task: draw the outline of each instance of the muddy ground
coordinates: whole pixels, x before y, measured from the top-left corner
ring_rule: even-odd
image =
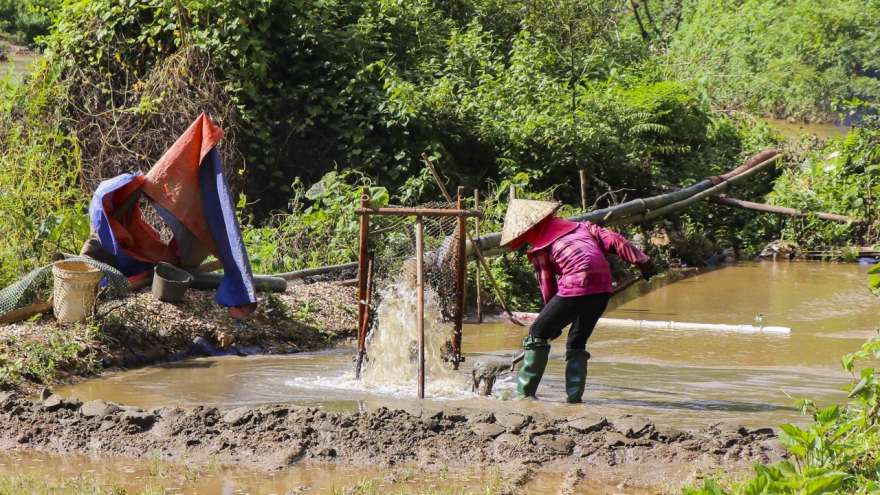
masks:
[[[610,419],[582,415],[561,419],[550,419],[514,413],[467,414],[379,409],[368,413],[329,413],[313,408],[284,405],[241,408],[224,412],[212,407],[198,407],[190,410],[163,407],[148,411],[99,400],[83,403],[75,398],[64,398],[47,392],[37,403],[10,393],[0,394],[0,448],[7,450],[35,450],[62,453],[106,454],[139,458],[159,454],[165,459],[245,465],[269,469],[281,468],[305,460],[340,462],[387,467],[408,463],[449,468],[516,464],[564,469],[578,468],[592,478],[625,479],[633,486],[679,485],[695,473],[682,470],[683,465],[709,473],[720,467],[738,469],[755,461],[767,463],[780,459],[783,451],[772,429],[747,429],[737,424],[719,424],[696,432],[656,426],[646,419],[632,416]]]
[[[248,355],[258,353],[290,353],[327,348],[356,335],[357,304],[356,289],[329,282],[290,286],[285,293],[261,293],[259,308],[245,320],[237,320],[229,316],[227,309],[213,301],[214,291],[189,290],[183,303],[165,303],[154,298],[148,288],[115,300],[101,301],[92,320],[83,324],[60,323],[50,314],[32,321],[0,326],[0,353],[5,359],[2,365],[20,362],[15,374],[0,374],[0,388],[33,394],[46,386],[165,361],[223,353]]]

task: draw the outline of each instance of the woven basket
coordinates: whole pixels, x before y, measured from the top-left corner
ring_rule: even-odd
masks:
[[[53,266],[54,284],[53,309],[57,320],[65,322],[84,322],[92,312],[94,308],[100,281],[104,278],[104,273],[94,266],[80,261],[59,262]]]

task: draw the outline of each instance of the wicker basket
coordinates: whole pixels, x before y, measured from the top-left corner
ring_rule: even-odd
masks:
[[[104,273],[94,266],[80,261],[57,262],[53,267],[54,283],[54,302],[53,309],[57,320],[67,322],[84,322],[92,312],[94,307],[100,282],[104,277]]]

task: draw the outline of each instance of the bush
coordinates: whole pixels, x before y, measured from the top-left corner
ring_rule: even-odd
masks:
[[[48,34],[51,23],[50,12],[56,11],[58,7],[58,0],[0,0],[0,34],[5,33],[11,35],[16,43],[23,45],[34,45],[39,37]]]

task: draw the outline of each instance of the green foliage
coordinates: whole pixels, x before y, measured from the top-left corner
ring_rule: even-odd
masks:
[[[361,174],[351,171],[339,173],[330,172],[306,191],[299,179],[292,184],[293,196],[288,211],[275,214],[268,223],[259,228],[256,220],[242,225],[244,238],[255,272],[270,273],[284,272],[319,266],[339,264],[357,260],[358,253],[359,218],[354,213],[354,209],[360,205],[363,186],[369,187],[371,205],[378,207],[387,205],[389,200],[388,190],[382,187],[369,186],[370,180]],[[244,195],[239,203],[240,210],[247,204]],[[373,220],[381,227],[382,218],[377,218]]]
[[[727,109],[739,110],[744,107],[780,118],[836,120],[846,101],[859,105],[862,100],[876,104],[880,91],[880,46],[876,27],[880,19],[880,6],[877,2],[816,0],[785,2],[769,0],[684,1],[683,24],[670,43],[671,56],[678,62],[678,75],[698,82],[706,98]]]
[[[11,35],[16,43],[23,45],[32,45],[36,42],[37,38],[48,34],[51,23],[50,13],[58,9],[58,0],[0,0],[0,36],[4,33]]]
[[[877,426],[877,414],[880,409],[880,372],[873,367],[865,367],[855,374],[855,363],[860,360],[880,358],[880,335],[866,342],[860,351],[842,357],[841,362],[844,369],[852,373],[854,382],[844,388],[852,402],[845,406],[833,406],[818,410],[810,400],[798,400],[804,410],[812,412],[813,424],[803,428],[788,424],[781,425],[779,439],[791,453],[791,460],[777,463],[772,466],[754,465],[754,477],[735,484],[729,491],[723,490],[716,480],[706,480],[702,488],[683,490],[685,495],[728,495],[788,494],[792,495],[833,493],[864,494],[880,492],[880,459],[877,454],[880,437]]]
[[[570,185],[580,167],[587,169],[591,195],[626,186],[640,190],[704,175],[710,165],[726,167],[741,154],[739,135],[729,127],[713,125],[706,107],[695,97],[692,85],[671,80],[662,59],[652,58],[641,40],[620,35],[631,23],[623,4],[566,0],[544,4],[484,0],[450,6],[429,1],[373,0],[244,3],[238,0],[220,2],[147,0],[119,3],[114,0],[66,0],[61,7],[55,32],[46,40],[50,56],[74,65],[70,77],[87,68],[97,68],[113,84],[137,85],[140,77],[176,54],[194,46],[207,55],[240,125],[237,163],[248,197],[261,199],[249,208],[264,214],[287,204],[297,177],[307,186],[329,171],[352,168],[364,172],[393,191],[404,186],[423,169],[419,156],[427,149],[458,182],[473,185],[487,177],[506,179],[527,171],[542,190],[563,182],[559,198],[576,202],[578,189]],[[79,105],[103,98],[90,89]]]
[[[0,386],[9,387],[14,385],[24,378],[36,383],[49,384],[71,372],[84,376],[96,374],[100,368],[100,362],[91,349],[98,346],[100,336],[93,327],[77,327],[66,331],[59,330],[49,333],[45,340],[36,340],[9,338],[4,346],[5,351],[0,357]]]
[[[878,218],[878,210],[873,200],[880,191],[878,177],[880,161],[880,121],[874,117],[866,119],[865,124],[853,128],[847,136],[820,141],[806,137],[800,143],[805,149],[802,153],[786,161],[771,193],[767,197],[769,203],[809,211],[841,214],[855,218],[873,221]],[[815,218],[786,218],[779,221],[783,238],[795,241],[805,248],[837,246],[860,242],[871,244],[877,240],[877,232],[856,229],[847,224],[823,221]]]
[[[69,136],[61,121],[57,119],[55,103],[65,97],[67,87],[58,81],[60,68],[46,64],[32,76],[32,84],[22,84],[9,74],[0,83],[0,156],[0,228],[5,241],[0,245],[0,285],[5,285],[20,275],[49,261],[51,254],[56,251],[78,252],[83,240],[88,237],[89,229],[84,207],[85,197],[79,183],[80,159],[77,140]]]

